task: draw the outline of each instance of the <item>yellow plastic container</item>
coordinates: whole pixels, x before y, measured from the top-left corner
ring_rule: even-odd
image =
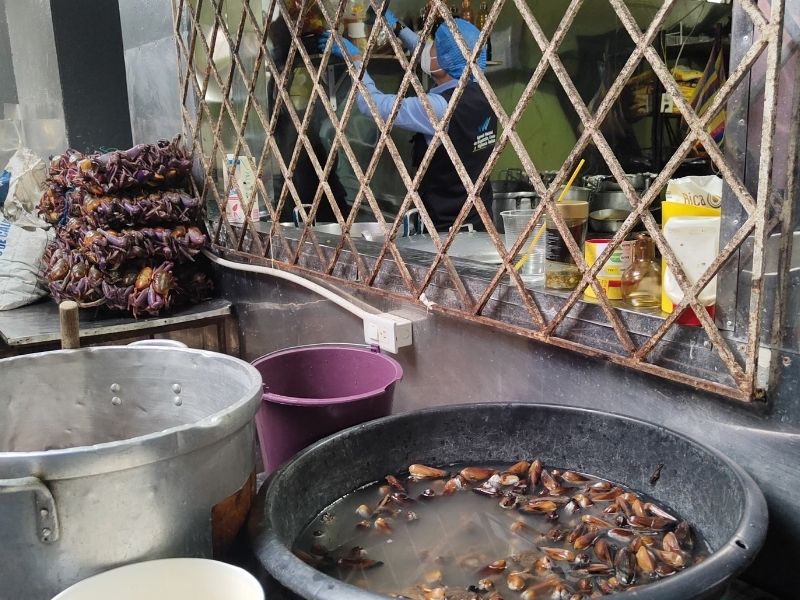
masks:
[[[603,289],[610,300],[622,300],[621,285],[621,278],[624,271],[630,266],[632,242],[624,241],[613,252],[596,276],[596,279]],[[584,252],[587,265],[591,266],[607,247],[611,240],[606,238],[594,238],[586,241]],[[590,285],[584,292],[584,295],[590,298],[598,298]]]

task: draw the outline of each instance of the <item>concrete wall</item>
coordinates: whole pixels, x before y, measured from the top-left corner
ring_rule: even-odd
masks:
[[[160,139],[170,139],[181,131],[180,104],[178,92],[178,77],[175,42],[173,38],[173,23],[171,3],[158,0],[120,0],[119,4],[130,119],[133,143],[145,143]]]
[[[16,83],[14,75],[8,25],[5,9],[6,0],[0,0],[0,118],[3,118],[2,104],[17,104],[17,98]]]
[[[7,18],[5,8],[5,0],[0,0],[0,168],[3,168],[16,150],[18,142],[18,134],[11,117],[16,115],[17,103],[17,97],[16,82],[14,74]]]
[[[19,106],[18,115],[22,123],[23,143],[42,156],[60,153],[68,146],[60,76],[57,62],[52,17],[49,0],[5,1],[5,13],[8,25],[11,56]]]
[[[85,151],[106,147],[129,147],[131,142],[119,15],[116,1],[99,3],[95,0],[1,0],[0,5],[0,109],[0,118],[17,120],[21,124],[22,143],[43,157],[63,152],[65,148],[72,147]],[[13,127],[4,127],[3,132],[13,131]]]

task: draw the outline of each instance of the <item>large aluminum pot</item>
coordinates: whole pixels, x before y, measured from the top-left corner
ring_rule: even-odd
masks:
[[[627,214],[623,215],[619,212],[631,213],[631,205],[625,193],[621,191],[603,191],[594,193],[590,205],[590,227],[594,232],[613,233],[620,228],[623,220],[627,218]],[[661,203],[655,200],[650,206],[649,211],[658,224],[661,220]],[[597,213],[601,211],[613,211],[620,214],[618,219],[599,219]],[[642,230],[645,228],[640,221],[633,230]]]
[[[261,377],[250,364],[218,353],[168,347],[102,347],[40,353],[1,360],[0,421],[0,599],[47,600],[77,581],[122,564],[164,557],[211,557],[213,545],[219,547],[244,519],[253,493],[254,451],[253,418],[261,398]]]
[[[647,492],[688,519],[710,544],[713,553],[703,562],[657,583],[614,595],[621,600],[718,600],[730,581],[750,563],[763,545],[767,527],[767,502],[753,479],[740,467],[719,452],[658,425],[605,412],[556,405],[491,403],[441,407],[383,418],[339,432],[301,452],[272,477],[267,490],[262,489],[252,510],[248,530],[253,551],[266,573],[262,573],[270,600],[303,598],[317,600],[379,600],[384,597],[330,577],[304,563],[290,551],[294,541],[304,526],[330,503],[366,483],[376,481],[415,462],[434,465],[505,462],[538,456],[547,464],[570,466],[580,472],[593,473]],[[656,484],[650,482],[657,465],[662,465]]]

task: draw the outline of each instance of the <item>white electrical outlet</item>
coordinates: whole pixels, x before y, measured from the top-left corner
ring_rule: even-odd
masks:
[[[364,321],[364,329],[365,341],[369,344],[377,345],[383,350],[392,353],[397,353],[400,348],[412,345],[413,341],[412,330],[412,322],[406,318],[388,313],[382,313],[368,316]]]

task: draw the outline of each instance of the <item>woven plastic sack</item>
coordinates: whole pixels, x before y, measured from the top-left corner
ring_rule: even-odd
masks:
[[[11,175],[7,196],[2,208],[2,214],[8,221],[15,221],[24,214],[35,212],[36,205],[42,195],[47,172],[45,164],[34,152],[26,148],[19,148],[11,158],[5,168]]]
[[[53,237],[52,229],[44,222],[29,214],[24,214],[14,223],[0,217],[0,310],[8,310],[30,304],[49,293],[40,278],[42,267],[41,262],[47,246]]]

